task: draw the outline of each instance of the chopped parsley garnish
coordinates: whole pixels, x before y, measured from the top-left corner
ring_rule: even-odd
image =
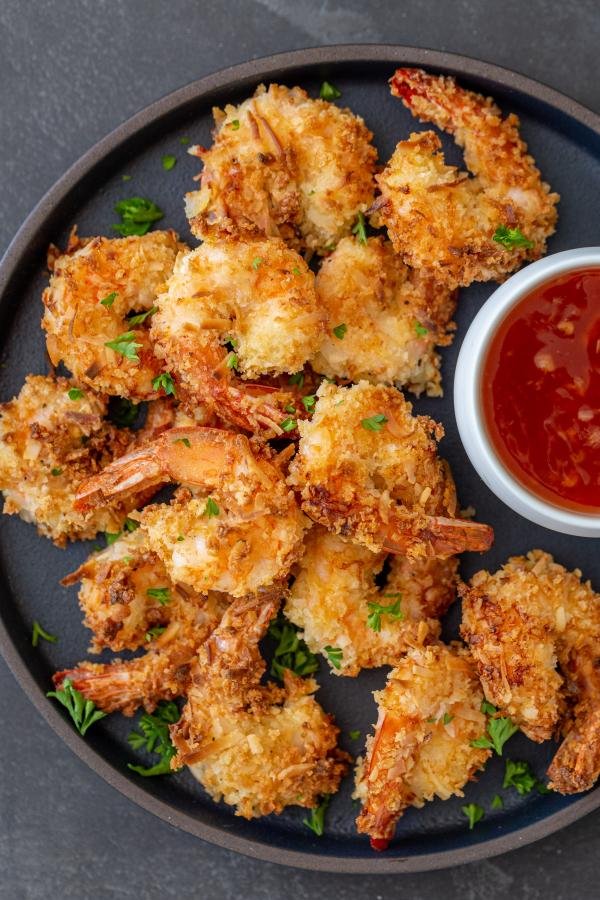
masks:
[[[331,645],[327,645],[324,649],[333,667],[337,670],[341,669],[341,664],[343,657],[343,652],[341,648],[333,647]]]
[[[153,714],[144,713],[141,717],[138,725],[139,731],[132,730],[128,737],[128,743],[136,750],[142,749],[149,753],[157,754],[160,758],[159,762],[150,767],[128,764],[128,768],[140,775],[147,777],[172,773],[171,760],[176,754],[176,750],[170,740],[169,725],[176,723],[180,717],[179,709],[174,702],[161,702]]]
[[[287,404],[284,408],[284,412],[285,411],[291,414],[295,414],[296,413],[296,409],[294,405],[295,404],[289,403],[291,404]]]
[[[104,534],[107,546],[111,546],[113,544],[118,540],[122,533],[121,531],[115,533],[105,532]]]
[[[128,331],[119,335],[114,341],[105,342],[104,346],[108,347],[121,355],[125,358],[135,362],[139,362],[139,357],[136,350],[143,345],[135,341],[135,331]]]
[[[166,630],[166,626],[156,626],[151,628],[146,632],[145,637],[145,641],[149,642],[158,637]]]
[[[525,795],[531,792],[535,788],[541,793],[547,793],[550,791],[543,782],[539,781],[532,771],[529,763],[522,761],[514,761],[507,759],[505,766],[505,771],[502,788],[514,787],[520,795]]]
[[[481,712],[486,715],[493,715],[497,712],[497,708],[491,703],[484,699],[481,704],[480,709]]]
[[[509,717],[490,717],[487,723],[487,734],[475,740],[471,741],[471,746],[477,748],[493,749],[500,756],[502,756],[502,750],[505,743],[513,735],[518,731],[518,726],[514,724]],[[486,706],[485,712],[488,712],[487,707],[491,707],[495,711],[496,708],[484,701],[481,708],[484,712],[484,703]]]
[[[99,301],[101,305],[105,306],[106,308],[110,308],[113,304],[118,295],[117,291],[113,291]]]
[[[381,628],[381,616],[386,615],[395,621],[404,619],[404,614],[400,607],[400,596],[393,604],[385,605],[373,601],[366,603],[370,611],[367,620],[367,624],[370,629],[376,632],[380,632]]]
[[[447,712],[445,712],[440,720],[443,725],[447,725],[448,724],[453,720],[454,716],[451,714]]]
[[[330,795],[325,795],[322,800],[321,804],[317,807],[312,809],[309,818],[303,820],[303,824],[313,831],[316,836],[322,836],[324,832],[324,824],[325,816],[330,800]]]
[[[498,226],[493,236],[493,240],[501,244],[506,249],[525,248],[530,249],[534,247],[534,243],[530,240],[517,228],[510,228],[506,226]]]
[[[84,391],[78,388],[72,388],[68,390],[68,398],[74,401],[81,399],[84,395]]]
[[[189,144],[190,142],[190,138],[186,136],[182,136],[179,140],[179,143],[184,146]]]
[[[307,411],[310,412],[314,409],[316,402],[316,395],[306,395],[301,398],[301,401]]]
[[[55,477],[57,477],[61,475],[63,470],[59,467],[53,467],[51,470],[51,475]]]
[[[359,729],[356,729],[349,731],[348,734],[351,740],[356,740],[360,737],[361,733]]]
[[[152,386],[155,391],[163,390],[166,396],[171,395],[176,398],[176,390],[174,382],[170,372],[164,372],[156,376],[152,381]]]
[[[290,385],[296,385],[300,388],[302,388],[304,381],[304,372],[298,372],[291,375],[288,380]]]
[[[462,812],[467,818],[469,822],[469,830],[473,829],[476,823],[480,821],[484,816],[484,809],[476,803],[471,803],[461,807]]]
[[[352,233],[356,235],[359,243],[365,245],[367,244],[366,226],[365,221],[364,214],[359,210],[357,221],[352,229]]]
[[[137,418],[140,404],[136,404],[125,398],[114,398],[110,413],[110,417],[117,427],[123,428],[127,427],[131,427]]]
[[[176,540],[178,541],[176,542],[183,542],[185,539],[183,535],[178,535]]]
[[[382,430],[388,420],[383,414],[376,414],[372,416],[361,420],[361,426],[366,430],[374,432],[378,432]]]
[[[175,167],[177,160],[175,156],[171,154],[166,154],[168,155],[163,155],[161,160],[162,166],[165,171],[170,171]]]
[[[180,443],[187,447],[187,448],[191,448],[191,443],[189,439],[185,437],[174,439],[173,443],[176,444]]]
[[[50,643],[55,643],[58,641],[58,637],[51,634],[44,629],[37,620],[33,620],[31,643],[33,647],[37,647],[40,638]]]
[[[126,182],[131,180],[132,176],[128,174],[124,174],[121,176],[123,182]]]
[[[220,514],[220,509],[216,501],[212,497],[208,497],[206,503],[205,508],[203,514],[208,518],[215,517]]]
[[[416,322],[415,325],[415,331],[417,335],[421,337],[425,336],[429,333],[427,328],[423,326],[420,322]]]
[[[137,235],[141,236],[147,233],[152,223],[163,218],[163,211],[155,204],[146,198],[134,197],[117,203],[114,208],[121,218],[121,223],[113,225],[113,229],[123,236]]]
[[[158,306],[153,306],[146,311],[142,313],[129,316],[127,320],[129,325],[135,325],[142,324],[149,317],[158,311]]]
[[[140,523],[137,520],[126,517],[123,527],[124,531],[131,533],[135,531],[140,527]]]
[[[237,369],[239,360],[238,361],[238,356],[235,352],[230,352],[227,358],[226,363],[227,367],[234,370]]]
[[[171,599],[170,590],[168,587],[163,587],[161,588],[148,588],[146,591],[147,596],[158,601],[161,606],[165,606],[169,603]]]
[[[49,692],[45,696],[58,700],[68,711],[79,733],[84,736],[91,725],[95,722],[105,717],[106,713],[98,709],[93,701],[85,699],[81,692],[75,689],[69,679],[65,679],[62,684],[62,689]]]
[[[291,432],[297,427],[297,423],[295,419],[291,418],[287,418],[281,422],[280,426],[284,432]]]
[[[292,269],[292,273],[297,276],[299,276],[303,273],[301,273],[301,269],[297,266],[296,266]]]
[[[300,676],[306,676],[316,671],[318,667],[317,657],[309,650],[305,643],[298,635],[298,629],[280,613],[277,618],[270,624],[268,634],[277,644],[274,653],[270,672],[273,677],[283,680],[284,670],[288,669]]]
[[[257,256],[252,261],[252,268],[256,270],[258,270],[262,264],[263,262],[262,258]]]
[[[239,119],[233,119],[229,124],[233,131],[234,130],[239,130],[240,126],[240,122]]]
[[[324,81],[320,88],[320,98],[324,100],[331,101],[338,99],[342,96],[341,91],[340,91],[328,81]]]
[[[332,329],[333,333],[338,340],[343,340],[344,337],[347,331],[347,325],[343,323],[336,326]]]
[[[501,795],[496,794],[493,799],[491,803],[491,809],[502,809],[504,805]]]

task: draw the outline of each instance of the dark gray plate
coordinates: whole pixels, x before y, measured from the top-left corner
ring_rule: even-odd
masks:
[[[600,196],[600,118],[557,92],[509,71],[459,56],[413,48],[374,45],[329,47],[283,54],[228,69],[194,83],[153,104],[105,137],[65,174],[27,219],[7,252],[0,269],[0,307],[1,337],[0,399],[8,399],[18,391],[27,372],[46,372],[40,296],[45,280],[45,250],[50,241],[63,243],[72,223],[78,223],[80,234],[111,234],[116,200],[136,194],[150,197],[167,212],[161,226],[173,226],[189,239],[181,201],[199,167],[178,141],[183,135],[205,145],[210,142],[211,106],[243,100],[262,81],[304,86],[314,96],[325,78],[343,90],[342,102],[364,117],[374,132],[383,162],[398,140],[421,127],[389,92],[386,81],[398,65],[415,65],[458,75],[464,85],[493,95],[504,109],[520,114],[525,138],[545,177],[562,196],[559,227],[549,246],[551,251],[598,243],[599,214],[591,199]],[[300,867],[343,872],[397,872],[427,870],[491,856],[547,835],[600,805],[600,788],[576,798],[501,791],[503,761],[494,757],[479,781],[466,787],[466,799],[430,803],[422,810],[409,810],[399,824],[396,840],[385,854],[373,854],[366,839],[355,834],[350,778],[331,804],[324,837],[316,838],[303,825],[304,811],[292,809],[282,815],[250,822],[234,817],[230,809],[211,802],[188,773],[145,780],[125,768],[134,755],[125,739],[132,723],[117,714],[95,725],[84,740],[77,735],[59,707],[45,698],[52,672],[85,658],[88,639],[76,601],[76,589],[60,588],[59,579],[85,559],[92,545],[79,544],[61,552],[16,517],[3,517],[0,530],[2,585],[0,647],[13,673],[43,716],[74,752],[98,774],[135,802],[171,823],[209,841],[258,858]],[[481,566],[494,569],[510,555],[536,547],[547,549],[569,568],[577,567],[600,586],[600,562],[596,543],[551,533],[513,514],[487,490],[469,464],[457,436],[451,399],[454,365],[462,337],[476,310],[495,288],[488,284],[462,291],[455,343],[444,354],[445,399],[419,401],[415,407],[443,422],[447,432],[441,448],[453,467],[462,503],[475,506],[479,520],[492,523],[497,534],[493,549],[483,557],[465,557],[461,571],[467,577]],[[358,755],[363,741],[350,741],[348,731],[356,728],[367,734],[376,715],[370,691],[384,685],[385,670],[364,673],[357,679],[335,678],[321,667],[319,701],[336,715],[346,748]],[[517,734],[506,748],[510,758],[528,760],[541,777],[554,749],[550,743],[539,747]],[[33,618],[60,637],[59,644],[31,648],[30,637]],[[486,808],[485,818],[470,833],[459,807],[472,800]],[[172,172],[162,171],[161,154],[176,153],[179,162]],[[492,812],[489,802],[497,791],[504,795],[505,809]],[[446,636],[456,635],[458,608],[448,616]],[[451,159],[461,160],[452,143],[444,140]]]

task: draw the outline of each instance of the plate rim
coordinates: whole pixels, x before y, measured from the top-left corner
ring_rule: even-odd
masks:
[[[0,262],[0,306],[22,260],[34,242],[37,231],[67,197],[95,168],[141,130],[158,122],[206,94],[229,86],[232,90],[260,79],[267,79],[270,72],[309,66],[334,66],[341,63],[382,62],[426,67],[439,71],[453,71],[472,78],[493,80],[508,88],[531,97],[568,116],[600,137],[600,116],[558,90],[510,69],[460,54],[396,44],[367,43],[363,44],[338,44],[295,50],[261,57],[213,72],[169,93],[135,113],[98,141],[70,166],[42,197],[20,226]],[[0,614],[0,652],[16,681],[50,727],[88,768],[125,797],[164,821],[205,841],[252,858],[306,870],[353,874],[394,874],[435,870],[489,858],[546,837],[577,820],[600,806],[600,786],[565,808],[508,834],[489,838],[474,845],[406,857],[378,854],[371,857],[351,857],[275,847],[252,838],[235,836],[222,828],[202,821],[144,790],[110,764],[104,756],[78,735],[56,706],[48,700],[26,663]]]

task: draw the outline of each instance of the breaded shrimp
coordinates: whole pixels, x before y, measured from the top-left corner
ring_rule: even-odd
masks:
[[[440,358],[434,347],[449,345],[454,325],[451,320],[455,306],[455,293],[416,270],[410,270],[394,252],[392,246],[381,237],[372,237],[365,244],[354,238],[343,238],[331,256],[324,260],[316,279],[317,295],[327,314],[326,338],[312,364],[316,370],[331,378],[338,377],[404,386],[418,395],[424,391],[430,396],[441,396]]]
[[[474,281],[503,280],[525,261],[539,258],[546,251],[546,241],[555,229],[557,196],[542,179],[520,135],[518,118],[512,114],[503,119],[493,100],[459,87],[451,77],[434,76],[417,69],[399,69],[390,80],[392,91],[420,121],[431,122],[452,135],[464,152],[465,163],[472,176],[445,163],[439,138],[431,131],[416,133],[398,144],[389,162],[377,179],[381,193],[375,204],[377,211],[373,223],[386,225],[395,249],[408,265],[424,270],[449,287],[466,286]],[[507,247],[493,239],[500,227],[517,230],[525,240],[510,241]]]
[[[302,538],[308,523],[298,507],[292,491],[288,488],[274,452],[266,447],[254,447],[244,435],[211,428],[174,428],[138,450],[116,461],[102,472],[81,485],[77,502],[79,509],[88,509],[163,481],[179,482],[183,486],[170,504],[154,504],[136,514],[149,549],[158,555],[171,579],[202,593],[214,590],[240,597],[285,581],[292,566],[302,553]]]
[[[302,630],[302,636],[311,651],[320,653],[327,658],[334,674],[354,676],[363,668],[397,664],[409,647],[420,646],[438,638],[440,633],[439,617],[456,597],[457,559],[440,560],[426,559],[412,562],[402,557],[394,557],[385,587],[378,588],[374,579],[382,569],[386,557],[330,533],[320,526],[314,526],[305,538],[305,552],[298,566],[285,608],[285,615]],[[325,650],[333,647],[342,652],[332,659]]]
[[[4,513],[20,515],[25,521],[35,523],[40,534],[49,537],[59,546],[64,546],[67,540],[93,538],[98,531],[118,532],[128,512],[151,495],[146,491],[138,491],[126,498],[117,498],[104,508],[92,511],[74,511],[73,503],[79,483],[128,450],[137,438],[129,429],[120,429],[103,419],[107,411],[107,399],[80,388],[72,381],[62,377],[28,375],[18,396],[0,406],[0,488],[4,495]]]
[[[179,257],[165,292],[157,298],[158,311],[152,321],[151,337],[156,343],[156,353],[165,359],[167,367],[181,382],[188,396],[212,407],[223,418],[242,428],[255,432],[285,433],[282,422],[296,416],[303,407],[295,411],[294,392],[245,383],[242,379],[257,379],[263,376],[297,372],[317,351],[324,336],[323,317],[315,291],[314,276],[302,258],[278,239],[250,241],[225,240],[217,244],[205,243],[197,249]],[[227,341],[235,349],[229,352],[224,345]]]
[[[357,820],[358,831],[369,835],[373,849],[384,850],[393,836],[397,822],[408,806],[421,807],[436,796],[445,801],[454,795],[463,796],[462,788],[485,763],[491,754],[491,750],[471,747],[471,743],[485,731],[485,715],[480,711],[483,695],[470,654],[456,643],[449,646],[441,644],[411,649],[390,673],[384,690],[373,693],[379,710],[374,736],[367,738],[366,760],[357,767],[355,796],[364,803]]]
[[[445,557],[467,550],[487,550],[494,535],[490,527],[456,518],[456,500],[454,483],[448,465],[438,458],[436,440],[443,435],[442,426],[425,416],[413,416],[411,406],[395,388],[371,385],[363,381],[346,389],[325,382],[317,392],[317,400],[312,419],[299,423],[300,439],[297,456],[291,461],[288,482],[299,491],[303,509],[309,517],[337,533],[378,552],[384,549],[416,559],[431,556]]]
[[[80,604],[85,615],[84,624],[94,631],[90,652],[97,652],[106,647],[116,651],[146,647],[146,653],[131,660],[102,663],[81,662],[77,667],[56,673],[53,681],[59,689],[65,679],[69,679],[75,688],[105,712],[119,711],[131,716],[140,705],[151,712],[161,700],[171,700],[187,693],[190,683],[190,666],[197,656],[199,648],[219,622],[228,604],[228,597],[211,592],[204,597],[170,581],[164,568],[155,554],[144,549],[143,535],[138,531],[120,539],[101,553],[94,555],[76,571],[62,581],[67,585],[81,579]]]
[[[248,818],[280,812],[288,805],[315,807],[322,795],[336,793],[350,757],[337,748],[338,729],[312,696],[318,685],[312,678],[303,679],[286,670],[284,688],[260,682],[266,666],[257,647],[278,607],[279,599],[266,601],[255,598],[234,601],[224,615],[220,625],[201,648],[194,668],[187,702],[179,722],[171,727],[171,738],[178,752],[172,763],[173,769],[187,764],[213,799],[236,807],[236,814]]]
[[[487,699],[506,712],[528,737],[537,742],[547,740],[560,729],[566,736],[550,767],[551,787],[562,793],[573,793],[591,788],[600,773],[600,669],[600,596],[594,592],[588,582],[582,582],[580,570],[569,572],[541,550],[533,550],[525,557],[513,557],[497,573],[479,572],[460,590],[463,597],[463,622],[461,631],[474,656]]]
[[[77,380],[99,392],[140,401],[158,397],[160,393],[151,383],[162,371],[162,364],[154,355],[149,336],[149,326],[157,294],[172,271],[178,253],[186,249],[174,231],[154,231],[145,235],[111,239],[100,237],[72,240],[67,253],[52,257],[53,271],[49,286],[43,293],[44,312],[42,326],[46,332],[48,353],[53,365],[63,362]]]
[[[215,109],[214,143],[210,149],[195,147],[190,152],[200,157],[204,166],[200,180],[200,190],[189,193],[186,198],[186,209],[192,232],[204,240],[218,240],[227,236],[253,236],[280,237],[298,250],[325,252],[350,231],[359,211],[365,211],[372,200],[374,188],[373,175],[377,153],[371,142],[373,136],[360,117],[331,103],[310,99],[304,90],[271,84],[268,89],[261,85],[253,97],[236,107],[229,105],[223,111]]]

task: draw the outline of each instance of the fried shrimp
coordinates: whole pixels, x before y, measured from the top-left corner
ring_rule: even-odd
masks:
[[[136,514],[149,549],[158,555],[172,581],[186,585],[201,593],[214,590],[240,597],[285,581],[292,566],[302,553],[302,537],[308,524],[286,483],[274,452],[265,447],[255,449],[244,435],[211,428],[172,428],[156,440],[121,458],[81,485],[77,500],[78,509],[86,510],[166,480],[183,485],[170,504],[154,504]]]
[[[190,667],[197,655],[200,646],[218,624],[228,604],[228,598],[212,592],[203,597],[180,585],[173,584],[157,556],[145,549],[143,536],[137,531],[120,539],[101,553],[93,555],[76,571],[64,579],[63,584],[82,583],[78,598],[85,617],[84,624],[94,632],[90,651],[96,653],[107,647],[116,652],[147,647],[144,655],[125,661],[117,660],[107,663],[82,662],[77,667],[56,673],[53,681],[59,689],[66,678],[89,700],[106,712],[120,711],[131,716],[140,705],[151,712],[161,700],[170,700],[186,694],[190,683]]]
[[[439,637],[440,625],[438,620],[456,596],[456,559],[441,560],[427,559],[412,562],[402,557],[394,557],[385,587],[378,588],[374,579],[382,570],[385,556],[344,540],[316,525],[305,537],[305,552],[299,564],[285,608],[285,615],[303,631],[302,636],[311,651],[323,654],[329,661],[333,674],[356,676],[362,668],[396,664],[410,647],[421,646]],[[329,646],[341,650],[341,656],[330,657],[326,651]]]
[[[474,656],[487,699],[506,712],[530,739],[540,742],[548,739],[559,730],[566,736],[549,769],[552,788],[562,793],[573,793],[591,788],[600,773],[600,676],[598,665],[600,654],[600,596],[593,591],[589,583],[582,582],[580,570],[569,572],[540,550],[533,550],[525,557],[512,557],[502,569],[492,575],[484,571],[477,573],[461,591],[463,598],[463,622],[461,631]]]
[[[281,812],[288,804],[314,808],[322,795],[336,793],[350,757],[337,748],[338,729],[312,696],[318,685],[312,678],[303,679],[286,670],[284,688],[260,681],[266,667],[257,646],[278,606],[279,600],[262,601],[256,598],[233,601],[219,625],[201,648],[194,668],[186,706],[178,723],[171,727],[171,738],[178,752],[172,763],[173,768],[187,764],[213,799],[236,807],[236,814],[247,818]]]
[[[494,535],[490,527],[456,518],[456,500],[454,484],[448,465],[438,458],[436,440],[443,435],[443,428],[427,417],[412,415],[412,407],[397,389],[361,382],[346,389],[326,383],[319,388],[313,418],[299,423],[300,437],[298,453],[291,463],[288,482],[300,493],[302,508],[311,519],[375,552],[384,550],[405,554],[411,559],[450,556],[465,550],[487,550]]]
[[[500,111],[492,100],[459,87],[451,77],[433,76],[417,69],[399,69],[391,79],[391,90],[420,121],[431,122],[452,135],[464,152],[465,163],[472,177],[445,163],[439,138],[431,131],[411,134],[408,140],[400,142],[384,170],[377,178],[382,195],[376,200],[374,224],[385,224],[395,249],[408,265],[425,270],[450,287],[466,286],[475,281],[502,280],[527,260],[538,259],[545,251],[547,238],[553,233],[557,217],[556,206],[559,198],[542,179],[520,135],[518,118],[512,114],[502,119]]]
[[[242,428],[255,432],[286,433],[280,424],[303,409],[292,391],[246,382],[264,376],[298,372],[317,351],[324,336],[323,317],[315,291],[314,276],[302,258],[278,239],[249,242],[230,240],[216,244],[206,243],[189,253],[179,257],[165,292],[157,299],[158,311],[153,319],[151,333],[158,354],[163,357],[192,400],[208,404],[223,418]],[[229,352],[225,346],[228,341],[233,349]]]
[[[74,382],[62,377],[28,375],[18,396],[0,406],[0,488],[4,495],[4,513],[20,515],[25,521],[35,523],[40,534],[49,537],[59,546],[64,546],[68,540],[93,538],[98,531],[117,532],[128,512],[150,495],[142,489],[125,498],[117,498],[100,510],[74,511],[73,504],[78,484],[127,451],[137,438],[129,429],[119,429],[104,419],[108,405],[104,398],[78,388]]]
[[[317,295],[328,315],[326,337],[313,363],[315,369],[329,377],[338,377],[404,386],[418,395],[424,391],[431,396],[441,396],[440,358],[434,347],[450,344],[454,325],[451,321],[455,306],[455,294],[418,270],[409,269],[380,236],[363,243],[353,238],[343,238],[333,253],[323,263],[316,279]]]
[[[160,395],[151,382],[162,372],[161,362],[154,356],[149,336],[149,326],[157,294],[171,273],[178,253],[185,249],[174,231],[154,231],[145,235],[111,239],[100,237],[71,241],[68,252],[54,257],[50,282],[43,295],[44,311],[42,326],[46,332],[47,350],[53,365],[63,362],[77,380],[99,392],[143,401]]]
[[[280,237],[298,250],[325,252],[343,236],[349,234],[359,211],[364,211],[372,201],[374,186],[373,176],[377,153],[371,142],[373,136],[360,117],[331,103],[310,99],[304,90],[271,84],[268,89],[261,85],[253,96],[237,107],[230,105],[223,111],[215,109],[214,143],[210,149],[195,147],[189,151],[200,157],[204,166],[200,180],[200,190],[189,193],[186,198],[186,208],[192,233],[204,240],[217,240],[229,236],[253,236]]]
[[[448,646],[439,644],[410,650],[389,675],[386,687],[374,695],[379,710],[374,736],[368,738],[365,762],[358,765],[355,796],[364,803],[357,820],[357,831],[370,835],[373,849],[384,850],[393,836],[397,822],[408,806],[421,807],[436,796],[445,801],[454,795],[463,796],[462,788],[485,763],[491,754],[490,750],[472,747],[471,742],[479,737],[485,729],[485,716],[480,709],[483,696],[469,652],[455,644]]]

